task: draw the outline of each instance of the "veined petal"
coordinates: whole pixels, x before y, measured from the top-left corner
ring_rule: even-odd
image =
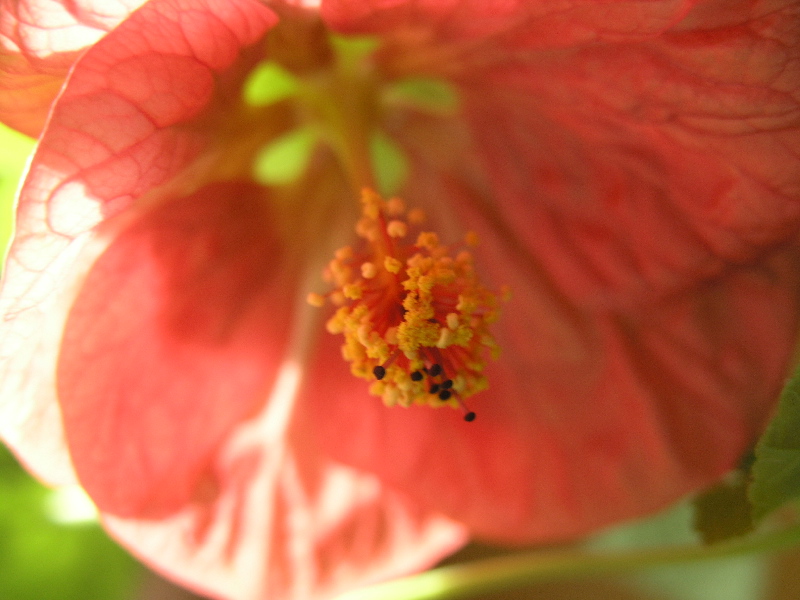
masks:
[[[68,2],[61,0],[3,0],[0,4],[0,72],[0,120],[26,134],[36,137],[40,133],[51,104],[59,90],[69,69],[82,50],[96,42],[142,4],[143,0],[83,0]]]
[[[215,95],[214,78],[232,65],[242,48],[250,45],[276,20],[273,14],[254,0],[192,3],[193,11],[177,2],[151,2],[114,31],[114,35],[99,41],[77,64],[40,141],[19,198],[16,233],[4,271],[2,310],[6,317],[2,336],[2,382],[0,432],[32,470],[53,483],[72,478],[65,452],[57,452],[62,439],[55,387],[55,362],[67,312],[89,267],[119,227],[103,221],[112,214],[121,214],[153,188],[170,181],[209,145],[208,137],[196,129],[175,127],[196,116]],[[179,193],[188,194],[192,188],[183,183]],[[124,76],[120,73],[121,63],[131,68]],[[156,19],[160,27],[149,25]]]

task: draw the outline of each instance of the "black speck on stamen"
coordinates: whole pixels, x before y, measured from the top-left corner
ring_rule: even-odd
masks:
[[[451,388],[454,382],[450,379],[448,379],[443,382],[442,381],[441,387],[442,389],[447,390]]]
[[[429,374],[434,377],[438,376],[442,372],[442,368],[441,365],[437,364],[433,364],[430,368],[429,370]]]
[[[464,416],[464,420],[468,422],[471,422],[475,420],[476,416],[475,412],[469,411],[471,412],[467,412]]]
[[[411,381],[421,381],[423,378],[423,374],[419,371],[415,371],[410,374]]]
[[[439,392],[438,396],[440,400],[444,401],[448,400],[451,396],[451,392],[448,390],[443,390]]]
[[[438,384],[432,384],[430,388],[429,393],[434,394],[438,393],[440,389],[440,385]]]
[[[373,373],[377,380],[381,380],[385,377],[386,373],[386,371],[384,367],[379,365],[379,366],[374,367],[373,372]]]

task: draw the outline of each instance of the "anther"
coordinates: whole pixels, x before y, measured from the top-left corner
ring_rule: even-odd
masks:
[[[412,227],[423,220],[422,210],[407,211],[399,198],[386,201],[373,191],[365,190],[362,195],[362,217],[357,221],[356,232],[361,239],[357,251],[348,246],[337,251],[322,275],[333,288],[328,294],[310,294],[307,301],[314,306],[330,305],[336,312],[325,324],[330,333],[344,336],[343,357],[353,363],[351,370],[357,376],[373,380],[369,393],[381,396],[387,406],[425,404],[435,408],[447,406],[457,407],[468,422],[476,417],[464,404],[464,400],[486,388],[487,382],[483,372],[486,355],[495,358],[498,348],[487,328],[498,316],[498,298],[478,281],[470,251],[442,245],[433,230],[412,235]],[[467,235],[467,246],[476,239],[474,235]]]
[[[323,295],[316,293],[309,293],[307,297],[307,301],[309,305],[316,307],[320,307],[324,306],[325,302],[325,298]]]
[[[378,270],[375,264],[371,262],[364,262],[361,266],[361,274],[365,279],[369,279],[373,278],[378,274]]]
[[[403,221],[397,220],[392,220],[387,224],[386,231],[389,236],[393,238],[404,238],[407,234],[407,225]]]
[[[464,420],[467,422],[470,422],[474,421],[476,417],[476,413],[472,411],[468,411],[464,416]]]

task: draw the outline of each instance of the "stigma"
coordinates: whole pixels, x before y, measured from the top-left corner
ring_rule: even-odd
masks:
[[[420,209],[407,210],[403,201],[397,198],[386,200],[370,189],[364,189],[361,196],[362,212],[355,229],[362,242],[358,248],[347,246],[339,249],[324,271],[324,278],[333,288],[326,294],[309,294],[308,300],[313,306],[334,305],[337,311],[327,322],[328,333],[344,336],[341,355],[350,363],[352,375],[372,382],[368,391],[382,399],[387,406],[425,405],[437,408],[447,406],[461,410],[466,421],[475,420],[475,413],[467,408],[466,399],[489,386],[484,372],[488,358],[497,359],[499,349],[489,330],[489,325],[498,319],[500,298],[481,284],[476,273],[470,248],[477,245],[477,235],[468,233],[462,243],[454,246],[443,245],[435,232],[422,230],[414,234],[426,220]]]

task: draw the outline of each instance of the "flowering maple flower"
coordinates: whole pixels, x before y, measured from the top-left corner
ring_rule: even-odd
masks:
[[[54,485],[78,481],[98,505],[106,527],[136,554],[179,582],[219,598],[313,598],[426,567],[474,536],[495,542],[536,543],[574,538],[615,521],[648,514],[715,480],[735,464],[764,426],[785,375],[798,323],[800,176],[799,8],[793,0],[548,1],[324,0],[320,3],[243,0],[6,0],[0,3],[2,120],[40,138],[19,195],[16,232],[4,274],[0,344],[0,434],[32,472]],[[467,399],[476,419],[401,394],[397,367],[442,385],[429,337],[422,355],[364,344],[374,355],[355,369],[382,366],[397,387],[372,390],[409,407],[387,407],[341,357],[343,325],[328,307],[309,306],[307,295],[326,293],[321,274],[339,249],[356,243],[360,187],[381,188],[427,214],[426,230],[450,246],[474,231],[474,290],[512,290],[499,321],[484,326],[502,355],[477,369],[459,361],[452,377],[485,389]],[[437,332],[461,322],[440,284],[430,299]],[[357,309],[359,290],[384,293],[367,266],[348,293]],[[399,335],[386,321],[379,332],[388,345]]]

